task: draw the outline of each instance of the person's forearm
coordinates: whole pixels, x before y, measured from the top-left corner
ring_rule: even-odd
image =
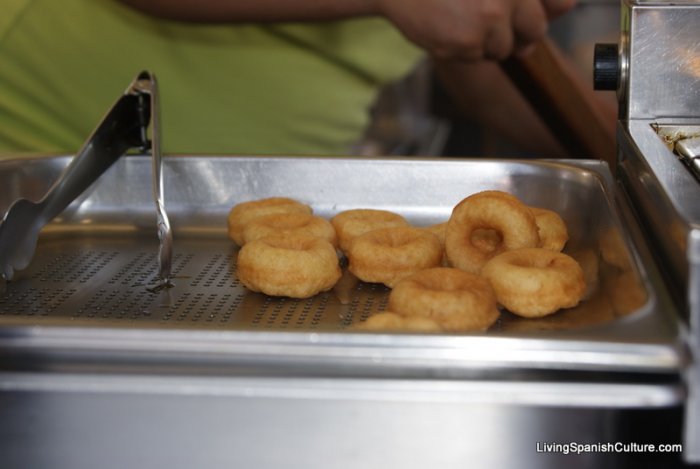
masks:
[[[367,16],[380,16],[386,18],[408,39],[431,55],[444,59],[471,60],[491,59],[502,60],[545,35],[548,20],[570,9],[575,0],[197,0],[119,0],[124,3],[149,14],[172,19],[195,22],[273,22],[333,20]]]
[[[123,3],[149,14],[159,17],[183,21],[198,22],[226,22],[230,23],[249,22],[310,21],[331,20],[374,15],[378,14],[377,0],[289,0],[285,1],[275,0],[200,0],[196,1],[186,0],[119,0]]]

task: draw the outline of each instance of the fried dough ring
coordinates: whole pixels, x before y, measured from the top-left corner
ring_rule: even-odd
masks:
[[[630,270],[629,271],[617,272],[607,278],[606,292],[609,297],[615,312],[619,316],[626,315],[638,310],[648,301],[647,293],[642,283],[634,271]]]
[[[488,329],[499,317],[495,294],[489,282],[483,277],[453,268],[438,267],[420,271],[402,280],[396,284],[389,297],[389,309],[405,316],[427,317],[434,320],[444,329],[450,331],[482,331]]]
[[[273,296],[285,296],[295,298],[306,298],[332,288],[342,275],[335,248],[327,241],[309,235],[293,234],[284,236],[273,235],[246,243],[239,251],[237,262],[237,275],[242,284],[251,290]]]
[[[578,263],[568,255],[559,252],[541,248],[527,248],[507,251],[492,258],[483,268],[481,274],[491,282],[499,303],[516,315],[532,318],[541,317],[551,314],[562,308],[569,308],[575,306],[581,301],[586,289],[584,274]]]
[[[441,261],[440,265],[444,266],[448,266],[449,264],[445,251],[445,239],[447,226],[448,222],[447,221],[440,223],[431,225],[424,227],[420,228],[434,234],[437,236],[440,242],[442,253]]]
[[[484,252],[489,253],[495,252],[499,247],[503,240],[498,231],[491,229],[475,229],[472,233],[470,239],[471,244],[478,249]]]
[[[448,223],[447,221],[441,223],[430,225],[422,228],[436,235],[440,242],[443,249],[444,249],[446,232]]]
[[[355,325],[353,329],[367,331],[388,331],[411,332],[440,332],[443,330],[439,324],[430,318],[415,316],[402,316],[392,312],[387,311],[370,316],[367,320]]]
[[[389,211],[373,209],[353,209],[341,212],[335,216],[330,220],[336,232],[340,249],[347,254],[354,239],[363,234],[373,230],[390,227],[409,226],[407,220],[395,213]]]
[[[486,262],[496,254],[508,250],[538,246],[540,241],[534,216],[529,208],[512,195],[499,191],[484,191],[472,195],[464,199],[454,208],[448,224],[446,235],[446,254],[451,265],[467,272],[478,273]],[[493,249],[486,249],[473,241],[473,235],[479,230],[494,230],[500,241]]]
[[[538,230],[538,234],[540,238],[540,247],[556,251],[561,251],[564,247],[569,238],[567,227],[565,223],[558,213],[547,209],[536,207],[529,207],[534,216]]]
[[[623,237],[617,229],[613,228],[609,228],[602,233],[599,238],[599,247],[602,259],[608,264],[618,268],[624,271],[632,270],[632,265]]]
[[[306,213],[300,212],[291,212],[266,215],[255,218],[245,225],[243,230],[242,237],[244,244],[264,237],[276,234],[283,235],[306,234],[323,239],[331,243],[335,248],[337,245],[337,239],[335,230],[329,221],[323,218]]]
[[[263,199],[244,202],[238,204],[233,207],[229,213],[228,218],[228,232],[229,236],[234,242],[240,246],[244,245],[243,235],[243,231],[246,225],[252,220],[258,217],[272,214],[287,213],[293,212],[311,214],[312,210],[311,207],[293,199],[281,197],[273,197]]]
[[[580,266],[584,274],[584,278],[586,285],[586,290],[583,296],[583,300],[589,299],[597,290],[600,284],[599,276],[600,264],[598,253],[591,249],[584,249],[568,253]]]
[[[442,259],[442,249],[437,236],[425,230],[409,227],[393,227],[370,231],[356,238],[352,244],[348,253],[349,271],[361,280],[368,282],[381,283],[391,287],[400,279],[417,271],[439,265]]]

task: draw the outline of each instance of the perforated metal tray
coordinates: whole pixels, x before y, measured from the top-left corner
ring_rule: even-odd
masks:
[[[157,243],[147,158],[125,157],[43,232],[33,263],[0,291],[0,346],[25,350],[89,350],[93,353],[127,353],[145,356],[166,352],[185,358],[200,357],[276,361],[374,367],[392,365],[448,369],[507,368],[597,369],[636,371],[675,371],[684,364],[685,356],[675,312],[636,233],[623,200],[616,197],[607,167],[600,163],[473,160],[201,157],[167,157],[165,171],[167,205],[175,233],[174,288],[157,294],[148,290],[155,284]],[[557,210],[567,222],[572,237],[566,250],[576,256],[583,252],[597,260],[590,295],[579,307],[539,320],[525,320],[504,312],[496,325],[486,333],[447,335],[380,334],[360,333],[351,326],[386,308],[388,289],[380,285],[363,283],[346,276],[334,290],[305,300],[274,298],[247,291],[235,278],[236,247],[226,237],[226,213],[237,202],[278,195],[289,196],[310,204],[318,215],[329,217],[348,208],[380,208],[401,213],[417,226],[446,221],[453,206],[467,195],[483,189],[507,190],[531,205]],[[69,159],[62,157],[0,163],[0,210],[5,208],[18,196],[39,198]],[[601,240],[611,234],[618,236],[627,268],[607,263],[600,253]]]

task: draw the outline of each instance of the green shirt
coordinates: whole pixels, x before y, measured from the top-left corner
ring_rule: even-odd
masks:
[[[203,25],[161,20],[138,12],[112,0],[4,0],[0,20],[0,154],[23,152],[76,152],[112,104],[141,70],[153,71],[159,80],[163,146],[166,153],[298,154],[346,154],[368,122],[368,111],[379,87],[406,74],[420,57],[420,51],[407,42],[389,23],[376,17],[324,23],[257,25]]]

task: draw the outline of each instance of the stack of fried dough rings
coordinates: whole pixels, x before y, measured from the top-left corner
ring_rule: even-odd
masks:
[[[306,298],[331,289],[341,277],[340,255],[348,259],[348,270],[361,281],[384,284],[391,289],[387,311],[375,314],[355,327],[364,330],[388,330],[434,332],[484,331],[490,328],[500,317],[499,306],[520,317],[539,318],[578,305],[587,289],[583,270],[573,258],[561,252],[568,240],[567,226],[555,211],[526,205],[516,197],[505,192],[490,190],[470,195],[457,204],[447,222],[427,227],[413,227],[401,215],[384,210],[356,209],[340,212],[329,220],[313,215],[311,207],[293,199],[277,197],[246,202],[234,206],[228,217],[229,235],[239,246],[237,274],[242,284],[251,290],[274,296]]]

